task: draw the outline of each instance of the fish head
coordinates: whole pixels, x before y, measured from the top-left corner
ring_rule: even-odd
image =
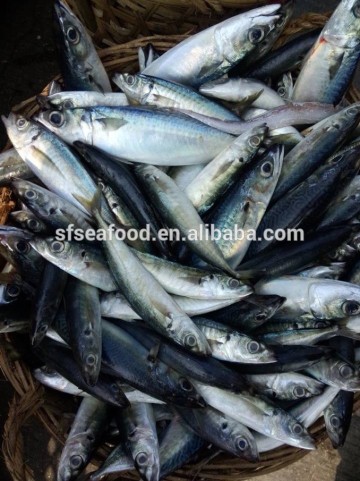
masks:
[[[60,48],[64,50],[69,62],[73,64],[87,58],[88,52],[89,38],[82,24],[63,1],[59,0],[56,0],[54,7],[55,15],[55,31],[57,39],[60,45]]]
[[[0,305],[8,304],[13,302],[17,300],[19,297],[21,293],[21,284],[20,284],[16,282],[12,282],[14,283],[0,284]]]
[[[360,27],[360,0],[342,0],[325,26],[321,34],[321,41],[329,41],[330,43],[339,47],[355,48],[359,43]]]
[[[71,261],[72,257],[72,252],[71,243],[67,241],[62,241],[58,240],[54,237],[48,238],[42,238],[38,237],[34,238],[30,241],[32,247],[41,255],[50,261],[54,260],[55,264],[58,262],[62,262]]]
[[[231,292],[231,294],[240,298],[244,297],[252,293],[252,288],[239,280],[225,275],[211,273],[202,277],[200,281],[201,285],[210,293],[215,296],[223,294],[227,292]]]
[[[97,347],[100,343],[97,334],[94,330],[88,327],[83,331],[81,342],[82,342],[81,357],[81,369],[85,380],[88,385],[93,386],[95,385],[99,377],[101,360],[99,357],[99,353]]]
[[[351,364],[342,359],[338,359],[336,363],[332,363],[330,376],[339,381],[346,390],[356,391],[360,390],[360,379],[359,370],[357,369]]]
[[[7,250],[11,257],[15,259],[19,256],[27,256],[31,249],[30,243],[29,242],[33,237],[31,233],[22,229],[5,225],[1,225],[0,228],[0,245],[4,247]]]
[[[51,95],[45,96],[47,95],[41,95],[37,96],[37,100],[40,105],[43,109],[54,109],[59,110],[73,108],[75,107],[73,100],[69,96],[66,92],[59,92]]]
[[[274,431],[278,431],[286,435],[289,439],[289,444],[305,449],[311,450],[315,448],[313,440],[303,425],[296,419],[288,413],[282,409],[274,408],[271,418],[267,420],[272,424]]]
[[[42,192],[37,185],[31,182],[22,179],[18,179],[14,181],[13,180],[12,185],[13,189],[17,197],[19,197],[30,209],[37,205],[39,201],[43,196]]]
[[[129,74],[126,73],[122,74],[115,74],[113,78],[114,82],[119,86],[129,99],[137,103],[145,104],[149,96],[154,88],[154,81],[151,77],[139,74]]]
[[[356,316],[360,314],[360,287],[354,284],[338,281],[323,279],[319,279],[310,283],[308,291],[308,296],[310,309],[313,316],[318,319],[340,319],[352,316]]]
[[[68,143],[71,144],[77,141],[83,141],[91,144],[92,142],[91,128],[92,122],[92,114],[91,109],[72,108],[74,109],[63,109],[62,111],[52,110],[42,111],[35,116],[35,119],[49,130],[57,135],[62,139]]]
[[[87,455],[86,455],[89,443],[87,436],[94,438],[93,434],[89,432],[90,433],[81,433],[75,438],[68,440],[66,445],[62,453],[58,467],[57,478],[60,481],[69,481],[76,478],[83,470],[87,463]]]
[[[33,214],[28,211],[27,211],[21,210],[23,211],[15,211],[10,214],[10,216],[13,220],[32,232],[37,233],[41,232],[42,231],[44,226],[41,223]]]
[[[134,463],[135,467],[138,471],[142,479],[146,481],[156,481],[159,479],[160,467],[160,463],[158,454],[153,447],[156,442],[145,442],[148,440],[144,437],[141,441],[139,439],[138,448],[134,454]]]
[[[229,438],[233,443],[234,452],[240,457],[245,459],[251,462],[257,462],[259,459],[259,455],[256,442],[254,437],[248,429],[243,426],[239,427],[234,427]],[[222,426],[223,430],[227,423],[225,422]],[[236,424],[233,425],[236,426]]]
[[[38,138],[41,133],[41,127],[31,120],[29,120],[22,116],[13,113],[9,113],[8,117],[4,116],[1,117],[5,127],[8,135],[13,145],[17,150],[21,149],[30,145]]]
[[[254,175],[258,180],[256,186],[256,190],[259,195],[264,194],[274,189],[278,178],[280,174],[284,155],[284,148],[279,145],[274,145],[267,150],[261,157],[258,161],[254,170]]]
[[[261,342],[257,340],[252,338],[248,338],[247,336],[242,336],[235,342],[243,344],[245,349],[247,360],[256,363],[271,363],[276,361],[275,355],[271,349]],[[237,339],[237,336],[233,337]]]

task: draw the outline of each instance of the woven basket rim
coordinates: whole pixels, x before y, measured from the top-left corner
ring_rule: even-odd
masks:
[[[9,415],[5,427],[5,433],[2,446],[6,464],[12,476],[15,481],[35,481],[31,470],[24,461],[23,454],[23,443],[21,435],[22,424],[28,420],[30,416],[35,415],[41,422],[52,436],[60,442],[64,443],[64,434],[57,429],[60,410],[54,404],[48,403],[47,394],[51,390],[42,386],[33,378],[28,366],[21,361],[11,361],[7,354],[6,343],[11,343],[12,335],[6,335],[6,342],[0,343],[0,369],[15,389],[15,395],[10,407]],[[207,464],[202,459],[197,463],[186,466],[166,478],[170,481],[194,479],[200,476],[205,481],[209,480],[234,481],[270,473],[289,465],[306,455],[307,451],[289,446],[285,446],[261,455],[260,463],[254,464],[222,454]],[[120,45],[112,46],[98,51],[107,71],[124,70],[125,66],[130,69],[134,67],[137,62],[137,47],[146,45],[150,40],[158,50],[166,50],[188,36],[186,35],[152,35],[129,41]],[[289,38],[303,31],[323,26],[330,14],[319,14],[309,13],[290,22],[276,45],[280,46]],[[38,108],[35,96],[14,107],[13,111],[29,116],[33,115]],[[320,420],[311,427],[309,431],[313,434],[317,445],[326,437],[324,423]],[[101,459],[109,452],[109,448],[102,447],[95,457],[94,465],[99,465]],[[360,94],[352,85],[347,96],[352,101],[360,100]],[[121,475],[121,479],[132,481],[138,478],[132,471]],[[354,405],[355,410],[360,409],[360,393]]]

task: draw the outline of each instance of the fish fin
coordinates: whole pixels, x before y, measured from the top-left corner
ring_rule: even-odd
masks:
[[[236,276],[235,277],[239,279],[251,279],[263,276],[266,272],[266,269],[259,269],[253,268],[255,269],[237,270],[235,272]]]
[[[94,217],[101,217],[101,205],[102,193],[101,188],[99,185],[89,206],[91,212],[93,213]]]
[[[159,340],[149,351],[149,353],[147,358],[149,362],[154,363],[156,360],[158,356],[159,351],[161,344],[161,343]]]
[[[360,331],[359,333],[360,325],[360,321],[359,324],[359,328],[352,328],[351,325],[352,319],[349,320],[349,318],[345,318],[338,321],[337,322],[339,329],[336,333],[337,335],[346,337],[357,340],[360,340]]]
[[[115,131],[126,125],[128,123],[126,120],[119,118],[114,118],[98,117],[100,118],[95,118],[94,120],[99,123],[108,131]]]

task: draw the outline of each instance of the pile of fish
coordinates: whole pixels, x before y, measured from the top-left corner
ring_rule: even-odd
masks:
[[[114,449],[98,470],[88,474],[91,481],[99,480],[108,474],[135,468],[144,481],[157,481],[199,456],[212,456],[220,450],[256,463],[260,454],[283,445],[314,450],[314,442],[307,430],[322,415],[334,447],[343,446],[350,423],[355,392],[360,390],[360,201],[360,103],[350,103],[345,97],[360,56],[360,1],[342,0],[323,29],[306,31],[277,49],[272,48],[292,15],[293,1],[270,5],[239,14],[196,34],[162,54],[151,45],[139,50],[139,73],[115,73],[111,83],[85,28],[61,0],[55,1],[55,15],[63,84],[52,83],[49,95],[39,95],[40,111],[31,119],[12,113],[3,119],[13,148],[0,155],[0,183],[11,186],[19,208],[0,229],[1,253],[7,261],[1,274],[0,331],[6,333],[17,331],[11,342],[27,341],[26,357],[38,382],[79,398],[79,406],[60,458],[57,481],[70,481],[84,473],[96,448],[105,442]],[[301,228],[303,239],[276,238],[266,235],[270,232],[299,233]],[[229,235],[236,227],[243,235]],[[162,235],[177,231],[178,237]]]

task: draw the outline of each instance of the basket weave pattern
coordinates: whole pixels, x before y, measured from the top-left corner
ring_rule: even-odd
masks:
[[[165,51],[187,37],[178,34],[214,23],[240,4],[237,0],[186,0],[147,2],[128,0],[91,0],[91,7],[88,0],[68,0],[69,4],[86,23],[93,30],[98,46],[101,42],[110,45],[127,37],[135,38],[140,34],[146,35],[161,31],[161,35],[147,36],[118,45],[111,46],[100,51],[100,56],[108,72],[121,71],[131,72],[137,70],[137,49],[151,41],[155,48],[161,51]],[[12,341],[13,337],[9,335],[0,339],[0,368],[15,390],[14,398],[10,405],[9,415],[6,423],[2,449],[6,464],[14,481],[35,481],[32,470],[24,461],[24,447],[21,429],[31,416],[36,416],[46,428],[51,436],[63,444],[65,440],[65,431],[61,428],[64,411],[64,395],[43,387],[33,378],[27,365],[12,353]],[[187,466],[166,478],[171,481],[193,480],[199,476],[205,481],[235,481],[272,472],[289,465],[306,455],[307,451],[287,446],[262,455],[259,463],[255,464],[223,454],[213,459],[205,459],[196,464]],[[278,43],[279,46],[289,37],[305,30],[323,26],[329,15],[307,14],[289,24]],[[6,216],[14,207],[10,191],[6,188],[1,195],[0,219],[3,224],[6,220]],[[13,110],[30,116],[39,110],[34,96],[19,105]],[[326,436],[323,420],[319,420],[310,430],[318,445]],[[110,451],[110,446],[101,446],[91,463],[98,467]],[[352,86],[347,97],[353,102],[360,99],[360,95]],[[121,480],[138,480],[137,474],[130,472],[121,474]],[[241,7],[257,6],[267,2],[249,1],[241,2]],[[120,28],[119,18],[130,25],[126,33],[116,31]],[[354,410],[360,409],[360,397],[357,395]],[[173,34],[176,23],[177,27],[176,35],[168,35],[167,29]]]
[[[94,35],[95,40],[98,45],[115,45],[140,36],[147,36],[156,34],[169,35],[180,34],[205,28],[237,13],[241,10],[245,10],[267,4],[267,0],[159,0],[155,1],[143,0],[66,0],[76,14],[80,17],[87,27]]]

